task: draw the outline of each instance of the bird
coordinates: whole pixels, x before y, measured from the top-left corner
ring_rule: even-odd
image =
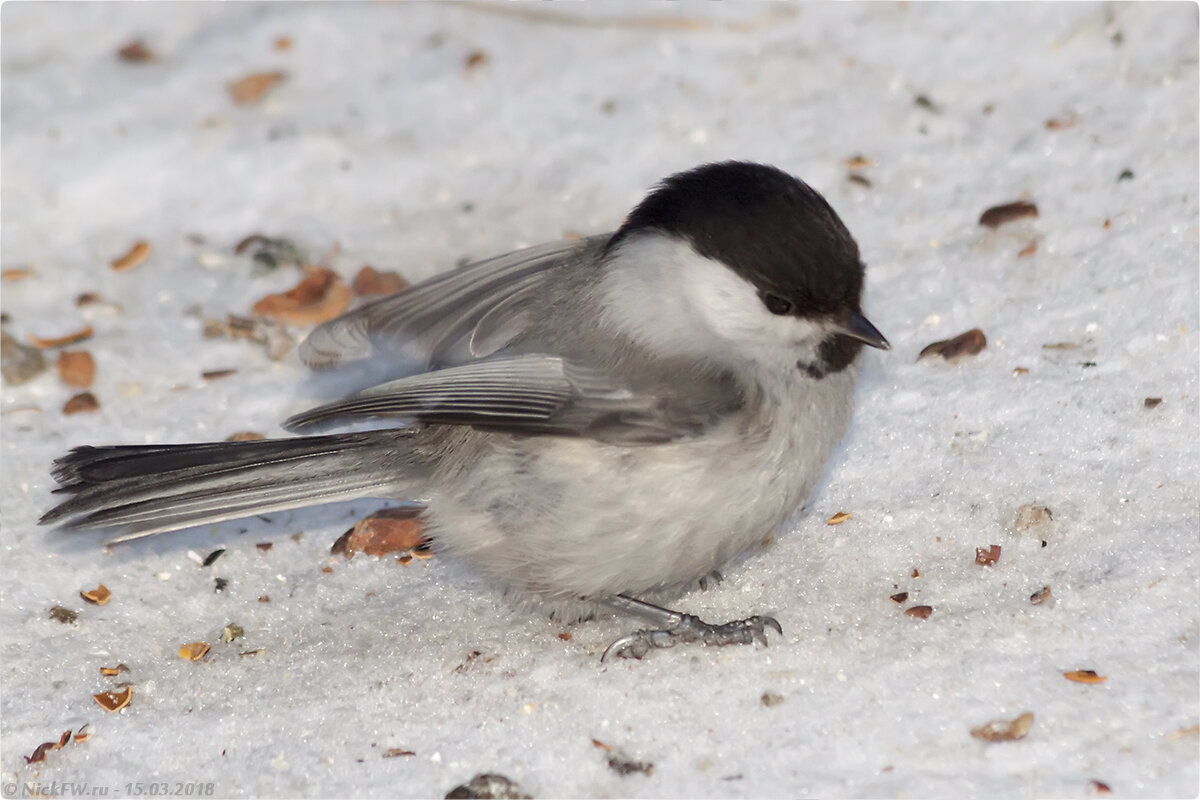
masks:
[[[850,421],[859,356],[864,346],[887,350],[888,341],[861,311],[865,268],[853,236],[819,191],[777,167],[744,161],[723,161],[697,166],[660,180],[613,232],[527,248],[465,266],[348,312],[313,329],[299,348],[301,360],[315,372],[349,376],[365,388],[293,416],[283,426],[297,436],[242,442],[77,447],[54,462],[51,472],[65,498],[39,520],[69,530],[103,529],[125,540],[258,514],[365,497],[404,501],[418,509],[436,548],[468,561],[521,603],[539,606],[560,620],[585,620],[603,609],[628,613],[649,625],[614,641],[602,657],[641,658],[651,651],[693,641],[708,645],[767,643],[766,630],[783,631],[777,619],[762,615],[716,624],[665,605],[771,535],[807,500]]]

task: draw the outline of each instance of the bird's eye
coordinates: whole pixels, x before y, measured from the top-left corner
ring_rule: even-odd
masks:
[[[766,307],[772,314],[779,315],[785,315],[791,313],[793,309],[793,304],[789,300],[772,293],[763,293],[762,299]]]

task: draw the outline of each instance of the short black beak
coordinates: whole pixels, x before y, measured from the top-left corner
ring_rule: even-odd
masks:
[[[890,344],[877,328],[859,312],[854,312],[839,322],[835,323],[834,330],[841,334],[860,341],[870,346],[884,350],[890,349]]]

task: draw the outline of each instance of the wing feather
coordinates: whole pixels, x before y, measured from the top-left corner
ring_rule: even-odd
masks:
[[[325,370],[375,357],[405,359],[431,369],[495,353],[523,329],[520,315],[538,287],[550,272],[575,255],[603,245],[611,235],[605,234],[578,241],[562,241],[529,248],[486,260],[436,277],[403,292],[375,301],[314,328],[300,348],[301,359],[312,369]],[[486,336],[476,336],[476,325],[487,319]]]

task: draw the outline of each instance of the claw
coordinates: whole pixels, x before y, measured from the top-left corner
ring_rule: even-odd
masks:
[[[645,629],[636,631],[613,641],[601,656],[601,662],[606,663],[610,656],[641,659],[652,649],[664,649],[682,643],[698,641],[706,645],[757,644],[768,646],[767,627],[782,635],[782,626],[775,618],[767,616],[753,616],[742,620],[716,625],[708,623],[694,616],[682,614],[669,629]]]

